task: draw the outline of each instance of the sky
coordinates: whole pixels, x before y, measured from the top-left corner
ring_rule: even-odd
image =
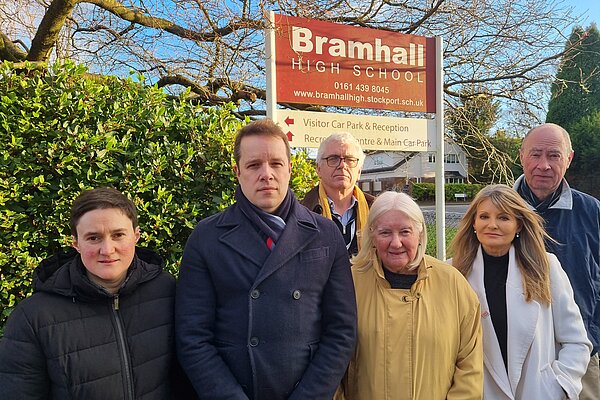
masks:
[[[576,14],[584,14],[584,19],[581,25],[585,27],[589,26],[591,22],[595,22],[600,28],[600,0],[564,0],[564,4],[570,6],[574,6]]]

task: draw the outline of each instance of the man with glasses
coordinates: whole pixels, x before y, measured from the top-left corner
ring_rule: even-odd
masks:
[[[358,239],[361,229],[366,222],[370,205],[374,200],[374,196],[364,193],[356,186],[365,157],[364,153],[358,141],[349,133],[334,133],[321,142],[317,155],[317,172],[321,182],[307,194],[301,203],[311,210],[334,221],[343,235],[349,255],[358,254]]]

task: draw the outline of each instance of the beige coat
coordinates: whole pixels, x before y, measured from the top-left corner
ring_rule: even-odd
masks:
[[[358,342],[355,355],[342,386],[345,398],[349,400],[400,400],[409,399],[432,400],[455,399],[475,400],[482,398],[483,384],[483,356],[479,304],[477,297],[464,277],[453,267],[426,255],[418,269],[418,278],[410,290],[392,289],[384,277],[381,264],[364,272],[353,269],[358,311]]]

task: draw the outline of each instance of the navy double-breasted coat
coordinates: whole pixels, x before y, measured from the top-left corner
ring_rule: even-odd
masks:
[[[348,257],[342,236],[333,222],[311,212],[294,200],[295,204],[282,234],[272,251],[267,248],[264,238],[235,204],[224,211],[200,222],[188,239],[182,260],[176,298],[176,338],[178,358],[201,399],[242,399],[265,400],[288,399],[331,399],[353,353],[356,339],[356,304]]]

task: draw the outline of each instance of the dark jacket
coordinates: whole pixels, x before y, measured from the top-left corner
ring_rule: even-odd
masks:
[[[600,201],[589,195],[570,188],[566,181],[563,181],[563,190],[559,199],[556,203],[543,212],[536,210],[545,221],[545,227],[551,237],[559,243],[548,242],[548,251],[556,255],[568,277],[574,292],[575,301],[580,309],[589,338],[593,345],[592,355],[600,351]],[[521,184],[523,176],[515,182],[515,189]]]
[[[309,211],[296,202],[282,234],[271,253],[258,231],[235,204],[223,212],[201,221],[188,239],[181,265],[177,289],[176,314],[176,335],[179,360],[201,399],[306,400],[331,400],[353,353],[356,337],[356,304],[348,256],[341,236],[334,223]]]
[[[113,296],[87,278],[80,256],[74,251],[57,255],[43,262],[34,273],[34,294],[20,303],[10,315],[3,338],[0,342],[0,399],[13,400],[54,399],[59,400],[127,399],[162,400],[171,398],[169,375],[174,357],[173,313],[175,284],[174,278],[162,270],[160,257],[150,251],[138,248],[126,281],[118,295]]]

